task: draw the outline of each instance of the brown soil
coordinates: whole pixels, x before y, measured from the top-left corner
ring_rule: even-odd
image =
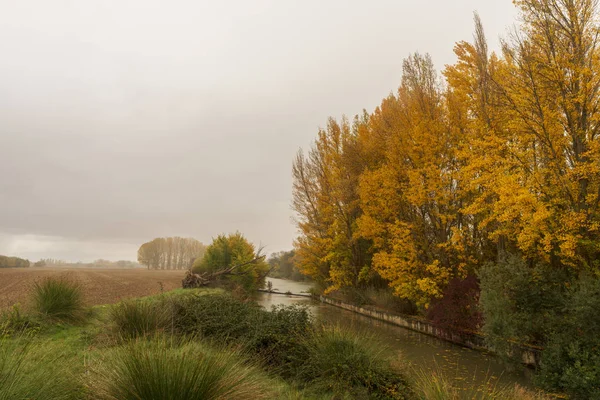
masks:
[[[125,298],[140,297],[160,293],[162,283],[162,290],[166,291],[181,287],[181,283],[186,271],[169,271],[134,269],[106,269],[62,268],[24,268],[22,269],[0,269],[0,310],[8,308],[17,303],[27,308],[31,289],[34,282],[50,276],[66,276],[79,282],[83,286],[85,300],[88,305],[95,305],[115,303]]]

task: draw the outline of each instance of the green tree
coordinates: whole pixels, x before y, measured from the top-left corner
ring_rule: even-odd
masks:
[[[268,262],[272,271],[270,275],[271,277],[276,278],[288,279],[296,281],[303,281],[311,279],[308,276],[303,274],[298,267],[295,257],[296,252],[292,250],[290,251],[282,251],[271,255]]]
[[[230,274],[224,275],[224,279],[228,282],[241,287],[247,291],[255,290],[264,287],[265,279],[269,271],[269,266],[254,245],[247,240],[241,233],[237,232],[236,233],[227,235],[223,234],[219,235],[206,249],[204,256],[195,261],[192,268],[193,272],[201,274],[204,273],[215,273],[239,265],[239,267]]]

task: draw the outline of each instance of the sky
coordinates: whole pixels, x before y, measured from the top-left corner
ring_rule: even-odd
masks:
[[[249,240],[271,252],[291,249],[297,233],[291,208],[292,161],[299,148],[307,149],[329,116],[355,115],[364,109],[371,111],[400,84],[402,60],[414,52],[430,53],[438,69],[454,62],[453,45],[458,41],[472,39],[474,10],[480,13],[491,48],[495,50],[518,16],[511,0],[214,0],[0,0],[0,254],[36,259],[49,258],[88,262],[99,258],[135,260],[139,245],[153,238],[171,236],[193,237],[207,244],[218,234],[241,231]]]

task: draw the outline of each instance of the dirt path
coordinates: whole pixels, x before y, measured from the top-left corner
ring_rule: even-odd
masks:
[[[50,276],[66,276],[81,283],[84,291],[85,300],[88,305],[93,305],[114,303],[126,298],[146,296],[160,293],[162,284],[162,290],[166,291],[181,287],[181,281],[184,275],[185,271],[162,271],[138,269],[80,269],[72,268],[68,269],[54,268],[29,268],[25,269],[0,269],[0,310],[8,308],[17,303],[27,307],[30,290],[34,282]]]

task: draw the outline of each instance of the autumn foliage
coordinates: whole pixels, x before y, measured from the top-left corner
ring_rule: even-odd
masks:
[[[600,51],[598,47],[598,7],[594,0],[524,0],[514,2],[520,10],[520,23],[497,54],[489,52],[481,22],[476,16],[474,41],[455,44],[457,62],[438,74],[429,55],[413,54],[404,61],[402,82],[397,92],[384,99],[378,108],[353,119],[329,120],[308,152],[299,152],[293,167],[293,206],[298,215],[297,224],[301,233],[295,244],[299,267],[329,290],[365,285],[377,277],[384,278],[397,295],[425,306],[442,295],[451,280],[475,274],[483,263],[497,260],[500,253],[509,252],[575,272],[600,272],[600,162]]]

